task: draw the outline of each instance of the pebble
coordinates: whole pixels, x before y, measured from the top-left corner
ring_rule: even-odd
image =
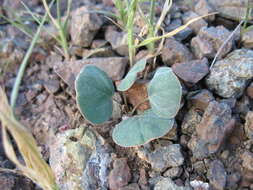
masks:
[[[226,185],[227,175],[226,171],[222,162],[218,160],[215,160],[211,162],[210,167],[208,172],[209,172],[208,178],[209,180],[210,185],[216,190],[224,190]]]

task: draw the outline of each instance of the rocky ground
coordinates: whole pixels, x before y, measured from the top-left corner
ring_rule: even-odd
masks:
[[[75,78],[82,67],[87,64],[93,64],[104,70],[116,83],[122,79],[128,70],[127,45],[124,39],[125,33],[117,29],[117,27],[102,15],[87,12],[87,10],[103,10],[114,11],[112,0],[74,0],[73,5],[72,17],[69,28],[71,61],[64,61],[58,50],[54,48],[55,42],[45,31],[41,35],[42,41],[34,50],[24,77],[18,99],[16,113],[19,117],[21,122],[29,128],[40,146],[43,157],[49,162],[55,173],[61,190],[177,190],[253,190],[253,113],[252,109],[253,91],[253,29],[241,35],[239,30],[234,32],[231,38],[220,52],[216,63],[211,67],[212,62],[219,49],[229,37],[239,23],[238,19],[244,18],[246,0],[175,0],[172,7],[163,24],[165,31],[169,32],[185,23],[196,16],[218,11],[218,15],[199,20],[182,31],[172,38],[167,38],[161,54],[157,59],[160,65],[165,64],[171,67],[182,83],[184,91],[182,107],[176,118],[176,123],[172,130],[165,136],[140,147],[126,148],[119,147],[112,141],[111,136],[112,129],[125,115],[125,108],[120,94],[116,92],[113,116],[111,120],[102,125],[92,126],[80,115],[75,101],[74,82]],[[18,67],[29,45],[29,38],[10,24],[0,24],[0,85],[5,87],[9,95],[13,86]],[[31,190],[39,188],[28,179],[7,170],[16,168],[5,156],[1,142],[0,134],[0,190]],[[19,0],[0,0],[0,12],[13,19],[13,10],[18,14],[23,14],[22,7]],[[146,93],[145,83],[136,83],[126,95],[130,104],[135,105],[142,100]],[[44,12],[39,0],[24,0],[32,10],[39,13]],[[136,57],[141,57],[146,54],[146,50],[141,50]],[[34,23],[26,21],[30,28],[36,28]],[[144,104],[139,109],[144,110],[150,105]],[[48,30],[54,31],[51,25],[45,25]],[[158,7],[156,13],[158,17],[162,9]]]

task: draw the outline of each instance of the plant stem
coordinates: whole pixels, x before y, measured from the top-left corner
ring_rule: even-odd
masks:
[[[21,82],[22,78],[24,74],[25,69],[28,63],[30,57],[32,53],[34,47],[36,43],[39,38],[40,33],[46,20],[48,15],[47,12],[46,12],[37,30],[35,35],[34,35],[33,39],[25,56],[22,62],[17,75],[14,86],[12,90],[11,97],[11,106],[14,111],[16,104],[16,102],[17,98]]]
[[[148,37],[146,38],[154,37],[155,35],[154,16],[155,18],[155,6],[156,0],[151,0],[150,14],[149,18],[150,16],[149,20]],[[155,48],[155,42],[151,42],[151,43],[147,45],[148,48],[151,53],[153,53],[153,52]]]
[[[137,7],[138,0],[132,0],[130,3],[128,10],[128,15],[127,26],[128,42],[129,56],[130,64],[131,68],[133,65],[135,53],[136,49],[134,43],[134,19]]]
[[[250,13],[251,11],[250,4],[250,0],[248,0],[247,4],[247,8],[245,17],[244,22],[242,29],[242,33],[246,30],[249,18]]]

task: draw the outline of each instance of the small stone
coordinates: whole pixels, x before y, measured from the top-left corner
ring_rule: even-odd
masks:
[[[238,49],[229,54],[226,58],[219,61],[215,63],[211,70],[209,75],[206,79],[206,83],[210,90],[214,90],[217,94],[225,98],[237,98],[241,96],[244,91],[246,87],[247,81],[253,77],[253,51],[248,49]]]
[[[210,91],[206,89],[202,89],[197,91],[191,92],[188,94],[187,99],[189,106],[192,107],[192,106],[197,109],[202,111],[206,111],[205,110],[210,102],[214,100],[214,96],[213,95]]]
[[[241,40],[243,44],[244,47],[247,48],[253,48],[253,30],[248,30],[250,31],[247,31],[242,34],[242,38]]]
[[[113,101],[113,107],[112,118],[116,120],[117,119],[123,118],[122,117],[122,108],[121,110],[122,104],[122,99],[119,93],[115,93],[113,96],[113,100],[117,100],[115,101]]]
[[[47,95],[43,93],[44,94],[39,94],[36,98],[36,100],[37,104],[41,105],[44,101],[45,103],[45,99],[46,100],[48,96]]]
[[[120,55],[124,56],[128,56],[128,46],[127,37],[127,33],[123,32],[119,32],[113,27],[109,26],[106,30],[105,34],[105,38],[111,45],[114,51],[115,51]]]
[[[241,157],[243,162],[242,163],[243,168],[244,168],[248,170],[253,172],[253,153],[247,151],[245,152],[241,155]]]
[[[193,188],[193,190],[209,190],[209,184],[202,181],[196,180],[192,181],[191,180],[190,184]]]
[[[202,115],[201,114],[197,112],[193,107],[192,109],[190,109],[185,115],[182,123],[181,130],[182,128],[182,133],[189,135],[191,135],[195,132],[197,124],[198,126],[201,121],[202,117]]]
[[[181,175],[183,171],[182,168],[178,167],[173,167],[171,168],[166,171],[165,172],[163,175],[165,177],[175,178],[180,176]]]
[[[252,100],[253,98],[253,82],[251,82],[247,89],[247,94]]]
[[[231,32],[223,26],[212,27],[214,26],[210,27],[202,27],[197,36],[192,39],[191,44],[192,49],[195,56],[200,59],[204,57],[210,58],[214,58],[217,52],[222,45],[227,39],[231,33]],[[225,56],[232,48],[232,46],[234,39],[232,39],[228,41],[225,46],[220,53],[218,58],[221,58]]]
[[[53,94],[57,92],[60,88],[60,84],[59,80],[55,79],[50,80],[50,79],[46,81],[45,80],[44,85],[45,89],[51,94]]]
[[[226,185],[227,175],[227,174],[225,170],[224,166],[222,162],[218,160],[214,160],[210,165],[209,174],[208,178],[211,186],[216,190],[224,190]]]
[[[70,23],[70,31],[71,39],[74,45],[85,47],[87,47],[91,45],[92,41],[100,27],[102,26],[103,22],[99,16],[95,13],[90,13],[88,7],[83,6],[77,9],[73,12],[71,17],[72,19]]]
[[[56,62],[54,65],[54,70],[62,79],[65,82],[74,90],[76,76],[77,76],[82,68],[86,65],[92,64],[92,65],[96,66],[106,72],[111,79],[115,81],[117,80],[121,80],[123,77],[125,73],[125,69],[127,65],[128,61],[128,59],[119,57],[109,57],[107,58],[93,58],[80,60],[76,61]]]
[[[139,184],[134,183],[120,188],[117,190],[140,190],[139,186],[137,185]]]
[[[244,125],[244,129],[247,137],[250,139],[252,139],[253,137],[253,112],[251,111],[250,110],[247,114],[245,119],[246,121]]]
[[[204,27],[208,25],[206,21],[202,18],[200,18],[200,19],[195,22],[194,22],[187,27],[190,27],[197,35],[198,33],[202,27]],[[189,21],[197,17],[199,17],[199,15],[192,11],[191,11],[184,13],[183,18],[183,24],[185,24]]]
[[[156,184],[154,188],[154,190],[186,190],[189,189],[182,186],[183,187],[181,187],[177,185],[169,178],[161,178]]]
[[[207,174],[206,173],[207,171],[206,166],[204,162],[205,161],[196,161],[198,162],[194,162],[192,165],[193,168],[195,172],[199,175]]]
[[[207,143],[207,147],[210,153],[214,153],[218,151],[221,147],[225,140],[232,131],[233,130],[235,125],[235,121],[232,117],[232,113],[231,109],[228,105],[223,103],[219,103],[215,101],[211,101],[213,102],[210,102],[204,114],[200,124],[196,127],[196,131],[199,138]]]
[[[109,177],[109,184],[110,190],[117,190],[122,187],[126,185],[127,185],[131,178],[131,175],[130,170],[127,164],[127,159],[123,158],[119,159],[116,159],[113,163],[113,170],[110,172]]]
[[[177,63],[173,64],[172,69],[174,73],[186,83],[195,84],[197,83],[207,75],[209,71],[208,62],[209,61],[205,58],[201,59],[203,60],[194,60],[185,62]]]
[[[169,65],[173,65],[174,63],[185,62],[192,60],[193,57],[191,53],[187,48],[187,47],[182,44],[174,39],[172,38],[167,38],[165,42],[165,44],[162,51],[162,59],[165,64]]]
[[[198,0],[196,6],[195,4],[194,10],[198,15],[203,16],[208,14],[213,13],[215,12],[214,8],[209,4],[208,0]],[[210,21],[214,21],[215,17],[215,15],[212,15],[205,18]]]
[[[156,150],[148,155],[148,161],[151,165],[154,171],[162,172],[169,167],[177,167],[182,165],[184,161],[184,158],[181,152],[181,148],[179,144],[174,144],[164,147],[162,147]]]

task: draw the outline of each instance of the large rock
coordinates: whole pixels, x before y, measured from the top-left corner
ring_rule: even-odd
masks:
[[[100,28],[102,26],[103,22],[99,16],[95,13],[91,13],[89,12],[89,8],[85,6],[84,6],[75,10],[72,14],[72,19],[70,23],[70,31],[71,39],[73,44],[78,46],[87,47],[91,45],[91,43],[97,32]]]
[[[65,82],[73,89],[74,89],[75,79],[76,77],[84,66],[90,64],[94,65],[106,72],[111,79],[115,81],[117,80],[121,80],[123,77],[125,73],[125,69],[127,65],[128,61],[128,59],[127,58],[115,57],[110,57],[106,58],[94,58],[86,59],[75,61],[60,62],[56,62],[54,66],[54,70],[63,80]]]
[[[243,20],[245,17],[247,8],[247,4],[248,0],[208,0],[209,4],[214,7],[216,11],[218,11],[221,16],[228,18],[233,19],[237,21],[239,20]],[[252,18],[253,16],[253,12],[251,12],[250,18]],[[251,2],[251,6],[252,8],[252,4]]]
[[[248,49],[238,49],[229,54],[226,58],[215,63],[215,64],[211,70],[210,75],[207,77],[206,82],[209,89],[213,90],[219,95],[225,98],[229,98],[233,97],[237,98],[241,96],[246,86],[248,80],[252,78],[253,76],[253,51]]]
[[[67,130],[57,134],[53,139],[50,148],[50,164],[56,176],[57,183],[61,190],[71,190],[94,189],[108,189],[108,180],[107,176],[110,175],[108,171],[111,163],[110,150],[104,146],[102,137],[98,136],[87,127],[82,126],[76,129]]]

